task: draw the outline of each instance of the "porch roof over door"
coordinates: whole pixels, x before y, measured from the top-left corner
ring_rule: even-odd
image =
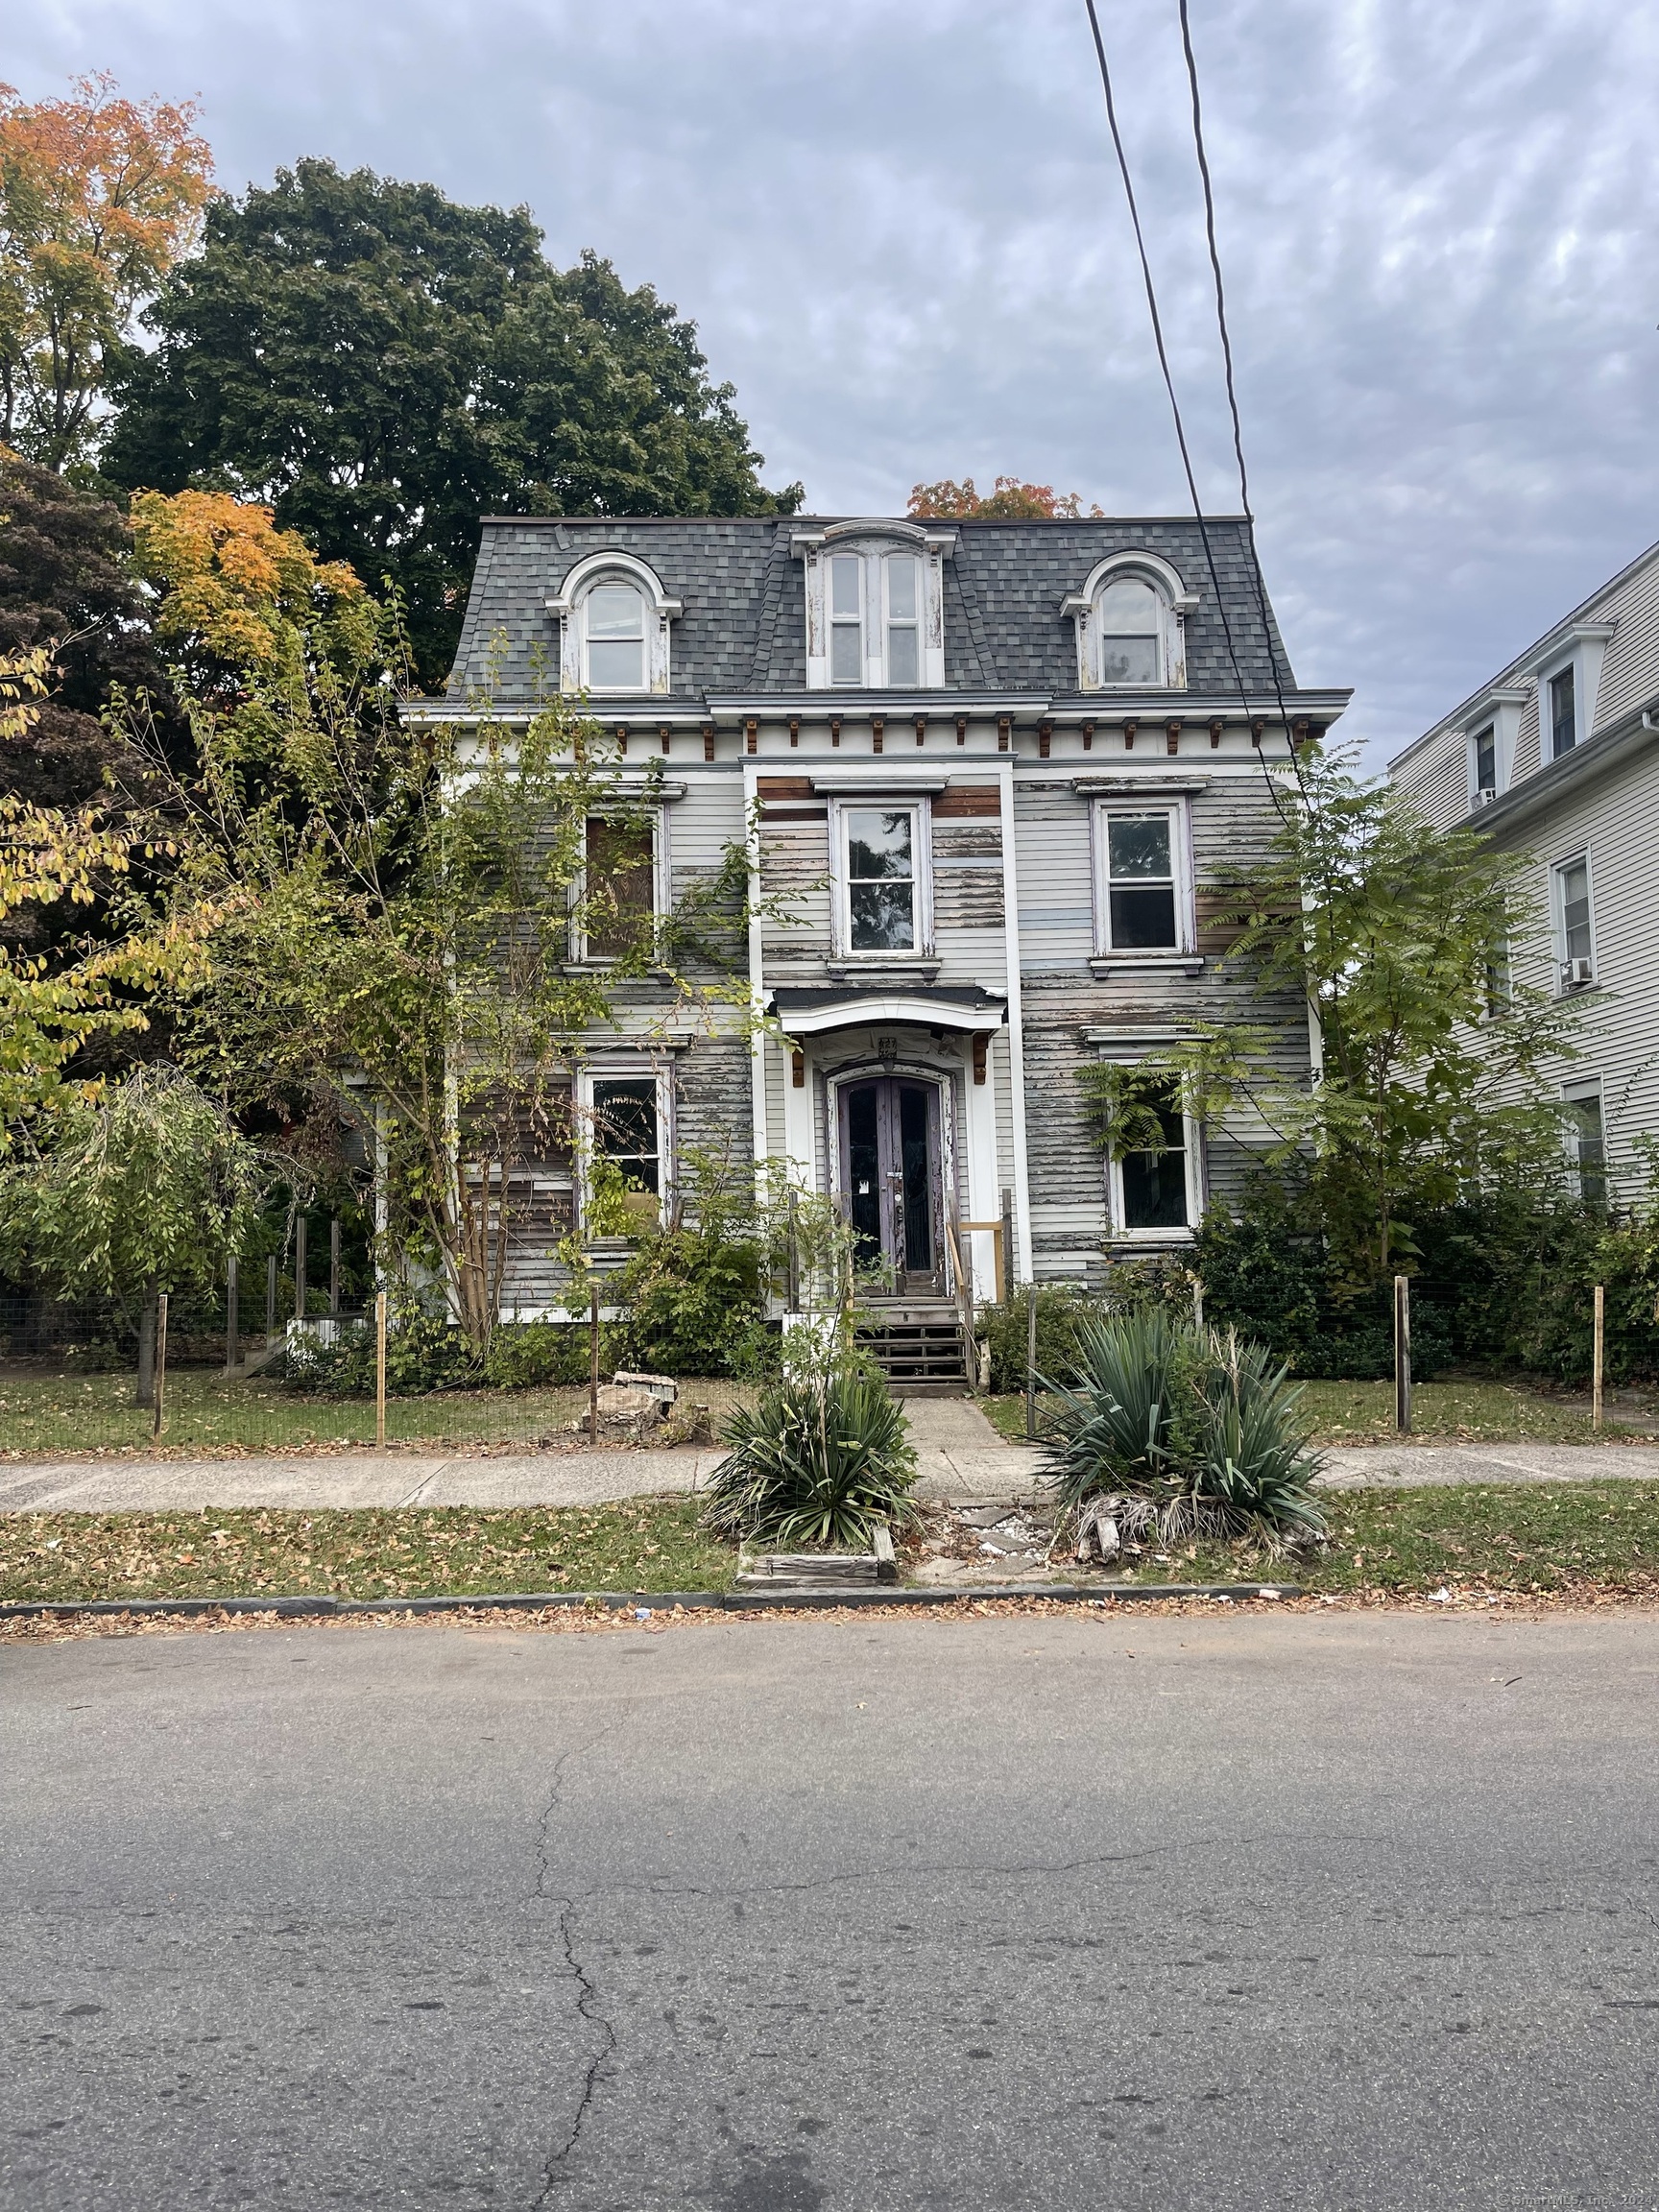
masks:
[[[1005,1018],[1006,998],[975,987],[956,989],[917,986],[896,988],[876,981],[860,986],[776,988],[771,995],[773,1010],[788,1035],[803,1036],[884,1022],[971,1032],[999,1027]]]

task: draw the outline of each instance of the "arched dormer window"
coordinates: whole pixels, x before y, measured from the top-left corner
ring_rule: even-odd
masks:
[[[795,534],[791,547],[805,565],[807,685],[814,690],[940,688],[944,683],[942,561],[953,550],[954,535],[898,521],[849,521],[816,532]]]
[[[682,602],[667,598],[656,574],[645,562],[626,553],[602,551],[585,557],[570,569],[560,591],[545,604],[561,624],[561,691],[604,696],[667,692],[670,686],[669,624],[682,613]]]
[[[1083,591],[1064,600],[1061,612],[1074,619],[1077,638],[1079,689],[1086,691],[1113,688],[1137,691],[1186,687],[1184,617],[1198,602],[1170,565],[1154,554],[1129,551],[1114,555],[1094,567]]]

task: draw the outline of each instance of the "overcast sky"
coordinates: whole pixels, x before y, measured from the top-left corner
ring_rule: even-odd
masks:
[[[199,94],[222,185],[234,191],[305,154],[437,183],[459,200],[529,204],[561,263],[590,245],[697,320],[714,373],[733,381],[773,485],[802,477],[814,510],[898,513],[917,479],[1016,472],[1128,515],[1179,511],[1187,504],[1078,0],[40,0],[11,14],[0,72],[32,96],[106,66],[129,93]],[[1268,582],[1302,682],[1357,686],[1348,726],[1375,760],[1409,739],[1656,537],[1659,303],[1653,105],[1659,15],[1611,0],[1192,0],[1247,439]],[[1173,0],[1098,0],[1207,505],[1235,509]]]

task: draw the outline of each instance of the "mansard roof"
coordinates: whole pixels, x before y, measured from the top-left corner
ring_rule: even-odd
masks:
[[[503,708],[522,704],[558,679],[558,630],[547,606],[577,563],[606,549],[648,562],[666,594],[683,606],[672,629],[672,691],[658,706],[694,707],[709,696],[800,694],[806,686],[804,568],[790,542],[801,534],[865,517],[794,517],[754,518],[487,517],[448,696],[489,689]],[[1263,628],[1242,517],[1207,517],[1207,529],[1228,620],[1222,620],[1198,524],[1192,517],[951,521],[931,525],[955,539],[943,569],[946,685],[951,691],[1068,697],[1077,694],[1075,629],[1060,608],[1114,552],[1143,551],[1167,561],[1198,601],[1186,622],[1187,689],[1211,696],[1237,694],[1238,682],[1227,647],[1227,626],[1250,692],[1271,692],[1275,677],[1287,691],[1295,682],[1270,609]]]

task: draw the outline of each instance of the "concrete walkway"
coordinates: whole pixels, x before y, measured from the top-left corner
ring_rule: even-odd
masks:
[[[417,1508],[425,1505],[576,1507],[651,1494],[688,1493],[702,1487],[722,1456],[719,1449],[613,1449],[493,1456],[343,1452],[325,1455],[171,1461],[135,1458],[0,1464],[0,1514],[53,1510],[93,1512],[259,1508]],[[1616,1479],[1659,1479],[1659,1447],[1616,1446],[1400,1444],[1333,1450],[1318,1485],[1334,1489],[1548,1482]],[[918,1495],[968,1503],[1028,1498],[1036,1488],[1043,1459],[1034,1448],[1006,1442],[971,1400],[911,1399],[904,1406],[919,1461]]]

